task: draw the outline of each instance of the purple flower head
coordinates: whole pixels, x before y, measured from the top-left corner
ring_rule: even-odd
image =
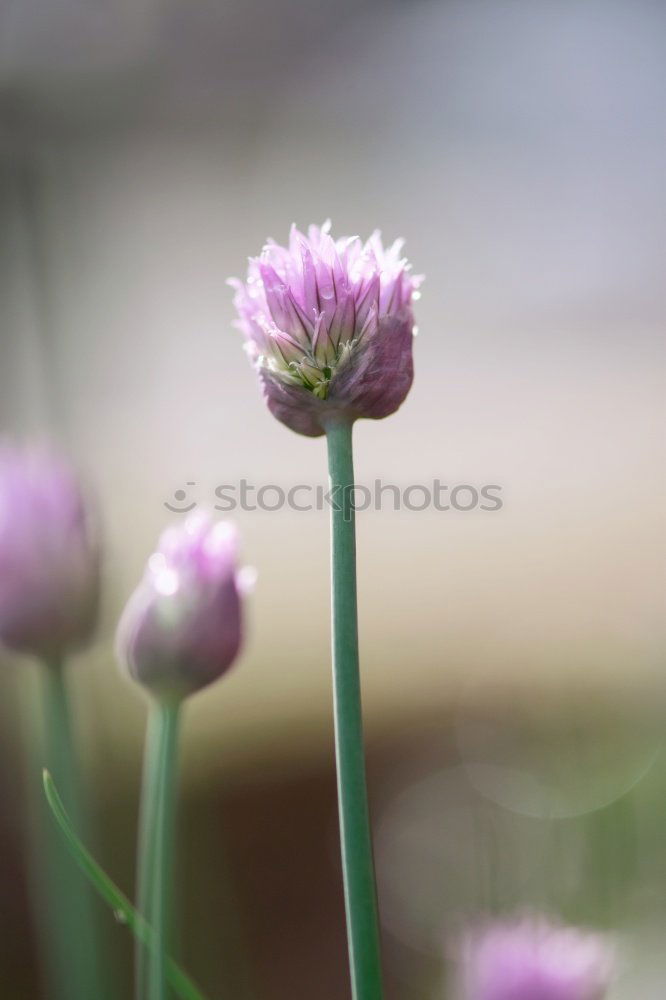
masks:
[[[609,942],[601,935],[551,923],[543,918],[524,918],[512,922],[492,924],[468,934],[464,940],[462,958],[463,1000],[602,1000],[608,990],[614,959]]]
[[[180,698],[213,682],[230,668],[240,649],[242,637],[242,605],[243,575],[237,571],[237,537],[234,528],[227,522],[212,523],[204,513],[198,512],[188,516],[182,526],[168,528],[161,536],[157,550],[149,559],[143,579],[126,606],[118,626],[117,649],[119,660],[132,678],[159,696]]]
[[[49,659],[60,657],[67,650],[82,645],[90,636],[96,623],[99,595],[99,548],[90,521],[79,482],[74,472],[62,458],[45,452],[22,450],[5,445],[0,447],[0,641],[11,649]]]
[[[324,433],[326,422],[332,419],[381,418],[393,413],[405,399],[413,379],[412,345],[414,326],[412,303],[422,278],[410,275],[410,265],[400,256],[403,242],[399,240],[386,250],[377,231],[364,245],[358,237],[332,239],[329,221],[321,227],[310,226],[307,237],[292,225],[288,249],[269,240],[259,257],[250,259],[246,283],[231,278],[230,283],[236,290],[234,301],[249,355],[258,372],[267,404],[274,416],[299,433],[314,437]]]

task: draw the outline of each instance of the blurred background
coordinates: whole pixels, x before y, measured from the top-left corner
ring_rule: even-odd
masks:
[[[164,505],[212,507],[219,484],[326,483],[324,444],[293,435],[267,413],[233,323],[229,275],[240,275],[269,234],[282,242],[291,224],[333,219],[334,234],[404,236],[415,271],[427,276],[417,314],[415,388],[398,414],[385,422],[356,425],[356,464],[361,482],[500,484],[503,507],[499,511],[369,510],[359,515],[360,604],[366,732],[389,1000],[445,998],[448,954],[460,924],[480,913],[536,908],[617,932],[623,961],[613,997],[663,1000],[666,971],[666,802],[664,646],[664,324],[666,7],[657,0],[336,0],[192,0],[0,0],[0,429],[4,435],[53,440],[75,456],[96,495],[106,543],[104,618],[96,646],[71,664],[78,730],[96,810],[96,853],[126,892],[133,884],[134,833],[145,704],[116,670],[112,648],[114,623],[163,527],[184,517]],[[341,1000],[349,994],[337,837],[328,646],[328,526],[326,512],[236,511],[247,560],[259,570],[246,651],[232,676],[188,705],[184,741],[180,843],[183,960],[212,998]],[[12,1000],[42,997],[23,853],[26,788],[23,748],[37,712],[32,664],[3,656],[0,665],[0,981]],[[130,996],[131,943],[125,929],[103,914],[119,965],[118,996]]]

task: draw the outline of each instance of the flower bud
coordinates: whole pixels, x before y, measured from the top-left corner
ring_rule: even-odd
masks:
[[[414,329],[412,302],[422,279],[411,275],[407,261],[401,257],[401,239],[385,250],[378,231],[364,244],[357,237],[332,240],[328,221],[323,227],[310,226],[307,237],[292,226],[288,249],[269,241],[258,258],[251,258],[246,283],[230,279],[236,293],[234,300],[249,356],[258,372],[270,412],[293,430],[308,436],[322,435],[329,420],[354,420],[360,417],[380,418],[395,412],[406,397],[413,379],[412,345]]]
[[[545,919],[526,918],[512,922],[491,924],[468,935],[463,942],[461,1000],[603,1000],[609,987],[613,963],[612,951],[606,938],[601,935],[550,923]]]
[[[0,450],[0,640],[7,648],[49,659],[59,658],[68,650],[81,645],[89,639],[96,623],[99,598],[99,549],[76,475],[63,459],[51,454],[2,446]]]
[[[143,579],[126,606],[118,627],[116,647],[119,661],[133,679],[159,697],[181,698],[213,682],[228,670],[239,652],[242,638],[242,573],[237,572],[237,539],[235,529],[227,522],[212,523],[207,516],[197,512],[188,516],[183,525],[167,529],[160,538],[157,550],[149,559]]]

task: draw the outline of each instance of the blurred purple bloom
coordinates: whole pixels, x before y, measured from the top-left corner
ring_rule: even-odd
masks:
[[[8,648],[50,659],[59,657],[68,649],[81,645],[90,637],[96,622],[99,597],[99,551],[96,537],[91,526],[78,479],[67,463],[56,455],[1,446],[0,451],[0,639]]]
[[[543,918],[525,918],[512,922],[492,924],[468,934],[463,943],[462,964],[462,997],[466,1000],[602,1000],[607,991],[612,973],[613,957],[609,942],[601,935],[551,923]]]
[[[188,516],[184,525],[167,529],[160,538],[157,550],[149,559],[144,577],[125,608],[118,627],[117,650],[120,661],[132,678],[159,696],[180,698],[213,682],[230,668],[240,649],[242,637],[242,604],[243,576],[237,570],[237,535],[228,522],[212,523],[205,514],[198,512]]]
[[[307,237],[292,226],[288,249],[269,240],[259,257],[250,259],[246,283],[231,278],[230,283],[236,290],[234,301],[250,358],[258,371],[269,410],[294,431],[310,436],[322,435],[327,420],[337,416],[347,419],[384,417],[394,412],[405,399],[413,379],[412,345],[414,326],[412,306],[421,278],[410,275],[410,265],[400,255],[403,243],[400,239],[386,250],[377,231],[364,245],[358,237],[331,239],[328,222],[321,227],[310,226]]]

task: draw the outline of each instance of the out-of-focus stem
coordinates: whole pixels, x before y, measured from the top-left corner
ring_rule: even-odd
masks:
[[[49,945],[53,955],[52,975],[57,981],[51,986],[63,1000],[88,1000],[106,995],[101,964],[103,950],[97,938],[95,916],[90,888],[84,881],[53,830],[49,828],[42,837],[46,855],[44,867],[47,895],[46,906],[48,915]],[[86,820],[79,770],[74,745],[64,664],[55,660],[41,665],[45,728],[45,734],[42,764],[48,767],[61,790],[63,799],[78,826],[85,828]]]
[[[138,868],[138,911],[153,929],[153,947],[148,951],[140,943],[137,948],[136,985],[137,1000],[167,1000],[167,968],[172,919],[172,894],[175,823],[177,746],[178,739],[179,707],[178,703],[157,701],[151,704],[147,730],[142,791]]]
[[[329,470],[331,490],[333,671],[336,755],[341,843],[351,981],[354,1000],[382,1000],[381,962],[375,879],[366,784],[358,645],[356,567],[353,491],[352,424],[347,422],[330,423],[327,429]]]

